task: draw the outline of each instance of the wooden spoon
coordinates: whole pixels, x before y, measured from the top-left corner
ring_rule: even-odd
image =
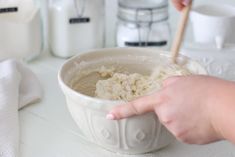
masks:
[[[173,41],[173,44],[171,49],[172,57],[172,61],[173,63],[177,63],[177,58],[179,54],[179,52],[184,36],[185,31],[187,24],[189,16],[190,11],[192,6],[192,2],[191,0],[190,4],[185,7],[184,8],[181,13],[181,17],[178,28],[177,29],[175,37]]]

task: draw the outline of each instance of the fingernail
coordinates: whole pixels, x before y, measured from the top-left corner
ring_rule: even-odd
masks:
[[[115,116],[112,114],[107,114],[106,119],[111,120],[115,120]]]
[[[190,4],[191,0],[183,0],[182,4],[183,3],[186,7],[187,6]]]

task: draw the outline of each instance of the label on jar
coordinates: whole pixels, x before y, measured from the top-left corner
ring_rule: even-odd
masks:
[[[88,17],[84,17],[80,18],[70,18],[69,21],[70,24],[74,24],[85,23],[89,23],[90,22],[90,18]]]
[[[157,42],[125,42],[125,45],[128,46],[143,47],[152,47],[159,46],[163,46],[167,45],[167,41],[161,41]]]
[[[18,7],[9,7],[7,8],[0,8],[0,13],[8,13],[17,12],[18,11]]]

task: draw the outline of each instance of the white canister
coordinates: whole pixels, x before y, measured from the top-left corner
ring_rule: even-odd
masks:
[[[101,48],[104,46],[104,0],[52,0],[49,7],[50,7],[49,13],[50,15],[50,47],[53,54],[58,57],[67,58],[79,53],[80,52],[85,51],[90,49]]]
[[[205,43],[214,44],[218,47],[216,48],[221,48],[226,44],[235,44],[235,7],[229,5],[217,4],[208,4],[204,5],[201,5],[194,8],[191,13],[191,18],[194,34],[195,41],[199,43]]]
[[[149,0],[145,1],[141,0],[119,0],[118,19],[117,34],[116,36],[117,46],[122,47],[130,46],[139,47],[156,47],[164,49],[167,49],[169,46],[170,34],[170,30],[168,22],[168,2],[164,0]]]
[[[41,29],[40,10],[34,5],[33,1],[29,0],[19,0],[17,1],[8,1],[4,4],[0,4],[1,5],[0,14],[0,60],[10,58],[14,58],[30,60],[34,59],[39,56],[42,51],[42,34]]]

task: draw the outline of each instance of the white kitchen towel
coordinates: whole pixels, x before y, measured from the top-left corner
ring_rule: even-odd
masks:
[[[39,82],[33,72],[29,70],[26,66],[19,62],[14,60],[8,60],[0,62],[0,157],[17,157],[19,149],[19,129],[18,114],[18,110],[26,105],[34,102],[38,100],[42,97],[42,90]]]

